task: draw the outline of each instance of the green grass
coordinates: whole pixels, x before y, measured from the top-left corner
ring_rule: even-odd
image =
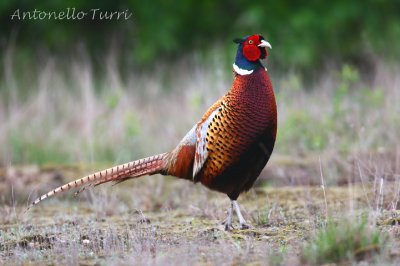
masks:
[[[337,222],[329,221],[326,226],[318,230],[313,238],[303,249],[303,261],[314,265],[318,265],[330,263],[334,263],[367,260],[370,259],[382,251],[385,245],[385,238],[377,228],[369,226],[366,219],[358,219],[353,217],[352,219],[342,219]]]

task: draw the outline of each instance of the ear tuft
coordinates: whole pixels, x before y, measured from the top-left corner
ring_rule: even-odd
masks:
[[[236,38],[232,41],[235,43],[239,44],[245,41],[241,38]]]

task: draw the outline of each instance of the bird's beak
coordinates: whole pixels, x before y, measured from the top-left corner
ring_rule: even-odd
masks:
[[[272,48],[271,44],[267,41],[265,40],[261,40],[261,44],[258,45],[258,47],[267,47],[271,49],[272,49]]]

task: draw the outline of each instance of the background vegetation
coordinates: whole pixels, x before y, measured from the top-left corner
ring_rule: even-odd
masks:
[[[0,118],[5,143],[0,161],[4,164],[11,163],[77,161],[77,152],[73,155],[62,148],[78,140],[71,124],[84,124],[85,129],[78,128],[87,137],[80,142],[81,150],[90,150],[95,160],[113,160],[116,156],[114,148],[101,143],[108,137],[99,136],[112,127],[100,124],[98,116],[109,116],[125,101],[127,105],[123,113],[114,113],[114,119],[123,117],[124,125],[121,143],[127,143],[142,133],[149,121],[143,121],[137,104],[123,100],[141,98],[147,94],[147,100],[155,101],[164,98],[168,102],[174,101],[171,97],[188,97],[188,107],[196,110],[177,135],[182,134],[205,109],[230,86],[230,67],[237,47],[229,41],[234,37],[256,32],[264,34],[274,47],[268,61],[277,91],[289,101],[296,92],[315,88],[320,92],[312,92],[319,99],[324,81],[330,88],[325,89],[329,111],[317,116],[301,106],[295,106],[293,116],[290,110],[297,102],[291,103],[281,109],[281,136],[284,153],[299,151],[289,148],[295,143],[302,143],[304,149],[319,150],[327,148],[332,133],[349,133],[348,123],[336,123],[354,109],[352,105],[344,106],[349,94],[353,94],[360,106],[356,108],[361,116],[372,107],[378,109],[385,104],[386,87],[376,83],[376,78],[384,66],[390,71],[395,68],[400,55],[400,30],[399,1],[344,1],[338,0],[325,3],[318,1],[239,1],[186,1],[182,3],[171,1],[117,1],[102,3],[74,1],[64,4],[52,1],[3,1],[0,6],[1,33],[0,38],[1,54],[0,89],[2,114]],[[88,12],[95,7],[104,12],[129,10],[133,16],[128,20],[92,20],[89,16],[81,20],[10,20],[15,11],[66,11],[68,8]],[[72,121],[66,130],[71,133],[57,139],[52,145],[46,135],[47,141],[39,140],[44,124],[53,128],[69,119],[72,107],[64,100],[68,98],[78,104],[73,107],[79,114],[83,111],[88,121]],[[35,122],[38,132],[31,128],[25,131],[11,132],[7,120],[12,124],[27,125],[25,121],[11,118],[15,116],[32,115],[30,111],[20,111],[30,105],[36,105],[36,119],[46,119],[40,123]],[[343,151],[358,138],[357,132],[354,136],[343,137],[339,146]],[[302,136],[290,129],[302,125]],[[313,95],[307,95],[307,106],[311,104]],[[396,117],[390,117],[387,124],[392,125]],[[135,151],[142,149],[137,146],[142,140],[135,142]],[[197,84],[190,81],[197,74]],[[374,137],[372,147],[379,147]],[[171,126],[176,121],[171,113]],[[45,115],[50,109],[52,118]],[[316,123],[305,123],[314,118]],[[285,111],[290,114],[286,121]],[[181,83],[187,77],[186,85]]]
[[[171,264],[182,263],[290,265],[336,263],[398,264],[400,260],[399,248],[400,168],[400,75],[400,2],[379,0],[355,1],[184,1],[114,1],[106,3],[74,1],[65,4],[60,1],[5,1],[0,2],[0,264],[51,263],[63,261],[68,264],[88,263],[119,264],[129,261],[147,264]],[[158,176],[133,181],[104,190],[89,191],[78,200],[50,200],[27,214],[23,213],[26,203],[34,197],[70,180],[107,166],[170,150],[192,126],[209,106],[229,89],[232,81],[231,65],[237,48],[232,38],[260,32],[270,41],[273,47],[265,64],[272,79],[278,102],[279,124],[277,143],[271,160],[262,173],[255,189],[240,197],[246,217],[254,226],[252,230],[227,233],[218,230],[219,221],[225,217],[227,197],[187,182]],[[96,8],[106,11],[129,11],[133,14],[130,20],[10,20],[14,11],[66,11],[67,7],[85,11]]]
[[[326,2],[316,1],[245,1],[241,0],[229,1],[187,1],[183,3],[174,1],[115,1],[98,3],[94,1],[71,1],[67,4],[56,1],[16,1],[4,0],[0,7],[0,18],[2,25],[1,35],[3,48],[11,39],[25,56],[34,55],[39,51],[59,54],[67,56],[79,45],[84,44],[97,64],[103,64],[101,58],[110,46],[123,51],[125,64],[133,64],[140,68],[144,65],[154,66],[154,62],[162,59],[173,61],[185,54],[196,51],[208,54],[215,45],[222,45],[226,59],[230,62],[233,48],[227,46],[227,40],[257,32],[263,34],[280,51],[271,58],[275,68],[286,70],[293,68],[306,72],[316,70],[327,62],[350,63],[368,69],[372,67],[373,59],[381,56],[393,61],[399,58],[400,52],[396,45],[400,39],[400,19],[397,12],[400,8],[400,1],[381,0],[352,1],[338,0]],[[83,21],[63,20],[10,20],[10,15],[18,9],[22,12],[37,9],[43,11],[65,11],[67,7],[87,12],[94,8],[99,8],[103,11],[123,11],[127,9],[134,15],[128,20],[93,20],[88,16]]]

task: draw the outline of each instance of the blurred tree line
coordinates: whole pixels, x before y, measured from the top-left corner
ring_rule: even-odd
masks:
[[[91,0],[85,1],[72,0],[67,3],[59,0],[24,1],[2,0],[0,4],[0,44],[3,50],[11,43],[15,44],[16,49],[23,55],[29,56],[41,51],[52,54],[67,55],[83,43],[94,59],[98,58],[112,46],[121,51],[126,61],[142,67],[153,64],[156,59],[173,60],[193,50],[205,52],[216,45],[230,49],[226,54],[231,62],[234,46],[228,42],[235,37],[256,33],[262,33],[277,51],[272,58],[275,66],[284,70],[290,68],[306,72],[318,69],[326,62],[350,63],[367,69],[375,57],[383,57],[387,60],[395,60],[400,58],[400,0],[369,0],[361,1],[333,0],[329,1],[309,0],[290,1],[286,0],[266,0],[181,1],[161,0],[145,1],[133,0],[95,1]],[[43,11],[66,11],[66,8],[74,8],[78,11],[89,11],[94,8],[104,11],[128,11],[133,13],[129,20],[104,20],[87,18],[80,20],[26,20],[11,19],[11,15],[18,9],[22,12],[38,10]]]

